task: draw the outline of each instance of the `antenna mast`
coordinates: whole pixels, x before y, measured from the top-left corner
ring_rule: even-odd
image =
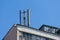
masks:
[[[23,20],[24,18],[24,26],[26,26],[26,11],[24,10],[23,12],[24,16]]]
[[[27,9],[27,25],[30,26],[30,11],[31,10]]]
[[[22,13],[20,9],[20,11],[20,26],[21,24],[21,15]]]
[[[20,9],[20,25],[22,25],[22,18],[23,18],[24,26],[28,26],[29,28],[30,24],[30,10],[28,9],[26,10],[25,10],[22,12]],[[23,13],[23,17],[22,16]],[[27,22],[26,23],[26,21],[27,21]]]

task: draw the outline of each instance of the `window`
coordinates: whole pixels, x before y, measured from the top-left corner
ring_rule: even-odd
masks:
[[[27,40],[27,34],[23,33],[23,38],[26,40]]]
[[[49,28],[48,27],[44,27],[44,31],[48,32]]]
[[[53,30],[49,28],[48,31],[49,32],[51,32],[51,34]]]
[[[45,40],[45,38],[41,38],[41,40]]]
[[[40,40],[40,37],[38,36],[36,36],[36,40]]]
[[[44,31],[52,33],[55,33],[55,29],[47,27],[44,27]]]
[[[36,40],[37,37],[34,35],[32,35],[32,40]]]
[[[52,29],[52,33],[55,33],[55,30],[57,29]]]
[[[22,36],[19,36],[19,40],[22,40]]]
[[[38,36],[36,35],[31,34],[27,33],[23,33],[23,39],[26,40],[53,40],[48,38]],[[20,36],[20,40],[22,40],[22,36]]]
[[[31,34],[25,33],[23,33],[23,38],[26,40],[31,40],[32,38]]]

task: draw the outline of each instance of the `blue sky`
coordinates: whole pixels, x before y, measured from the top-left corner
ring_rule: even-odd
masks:
[[[0,0],[0,40],[1,40],[12,26],[14,24],[18,24],[19,22],[19,10],[30,9],[30,26],[35,28],[39,28],[42,24],[45,24],[53,26],[60,28],[60,0]]]

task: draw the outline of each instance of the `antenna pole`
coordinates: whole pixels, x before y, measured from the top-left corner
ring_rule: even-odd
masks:
[[[23,13],[24,15],[24,26],[26,26],[26,13],[25,9]]]
[[[27,10],[27,22],[28,28],[30,25],[30,12],[28,8]]]
[[[22,13],[23,13],[23,16],[24,26],[26,26],[26,23],[29,28],[30,24],[30,10],[28,8],[26,12],[25,9],[23,12],[20,10],[20,25],[22,25]],[[27,19],[26,17],[27,15]],[[26,13],[27,13],[27,14],[26,15]],[[27,23],[26,22],[27,20]]]
[[[20,9],[20,26],[21,24],[21,13],[22,13]]]

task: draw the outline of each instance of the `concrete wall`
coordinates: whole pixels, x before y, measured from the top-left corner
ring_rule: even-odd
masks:
[[[5,37],[4,36],[4,40],[17,40],[17,28],[16,27],[12,27]]]
[[[23,39],[18,36],[23,36],[22,31],[21,33],[18,29],[17,31],[17,40],[20,40]]]

